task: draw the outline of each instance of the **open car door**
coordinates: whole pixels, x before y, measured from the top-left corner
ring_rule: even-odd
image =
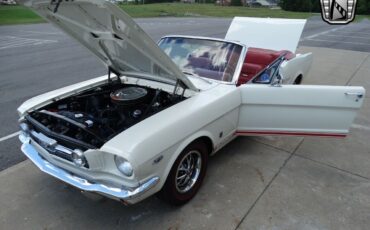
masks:
[[[246,84],[239,87],[241,94],[242,102],[240,109],[238,126],[236,134],[253,136],[258,135],[283,135],[306,136],[345,137],[348,133],[351,125],[358,111],[362,106],[365,90],[363,87],[342,86],[324,86],[302,85],[289,85],[277,86],[257,84]]]

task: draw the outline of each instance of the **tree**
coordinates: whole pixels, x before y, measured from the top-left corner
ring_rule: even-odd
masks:
[[[320,2],[319,0],[311,0],[311,12],[319,12],[321,11]]]
[[[321,8],[320,7],[320,1],[318,0],[281,0],[280,3],[281,8],[288,11],[310,12],[320,12]]]
[[[166,0],[145,0],[145,4],[158,3],[168,2],[172,2],[174,1]],[[139,0],[139,2],[142,2],[142,0]]]
[[[300,0],[299,3],[301,3],[297,6],[299,6],[299,11],[304,12],[311,12],[312,4],[311,0]]]
[[[231,0],[231,1],[230,5],[235,6],[241,6],[242,5],[241,0]]]
[[[360,14],[370,14],[370,0],[358,0],[357,6],[356,10],[358,11],[355,13]]]

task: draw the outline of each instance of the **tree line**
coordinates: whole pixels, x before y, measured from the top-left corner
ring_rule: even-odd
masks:
[[[319,12],[321,11],[320,4],[320,0],[280,0],[280,5],[282,9],[289,11],[310,12]],[[370,14],[370,0],[357,0],[357,4],[356,13],[359,14]]]

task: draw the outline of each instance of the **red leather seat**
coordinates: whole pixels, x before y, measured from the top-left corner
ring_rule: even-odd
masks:
[[[253,48],[249,48],[246,57],[245,62],[247,63],[251,63],[264,65],[266,66],[279,57],[279,52],[266,50],[262,49]]]
[[[258,73],[264,68],[264,65],[255,64],[251,63],[244,63],[242,68],[240,76],[238,80],[238,85],[243,84],[249,81]]]

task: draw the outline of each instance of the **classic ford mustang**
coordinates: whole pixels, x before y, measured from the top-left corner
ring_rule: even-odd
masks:
[[[24,4],[77,40],[99,58],[107,66],[108,75],[96,78],[49,92],[26,101],[19,108],[22,148],[25,155],[42,171],[81,190],[100,194],[131,205],[157,193],[165,200],[173,204],[183,204],[193,198],[199,189],[206,174],[208,157],[239,135],[289,135],[335,137],[346,137],[351,124],[363,102],[365,91],[363,87],[345,86],[322,86],[281,84],[287,75],[298,77],[297,73],[304,74],[308,67],[297,65],[304,59],[309,59],[310,54],[301,59],[299,55],[293,55],[300,36],[292,32],[293,37],[298,37],[293,45],[276,37],[272,43],[266,42],[266,50],[255,50],[261,47],[251,48],[241,39],[232,38],[233,30],[229,33],[230,39],[219,39],[171,36],[165,37],[157,44],[126,14],[108,1],[94,0],[52,1],[40,0],[27,0]],[[260,55],[273,54],[270,60],[259,63],[245,62],[248,58],[248,52],[256,52]],[[266,26],[278,23],[280,29],[297,27],[282,19],[277,21],[262,20]],[[247,80],[239,80],[244,68]],[[258,70],[248,70],[254,66],[249,64],[261,65]],[[291,67],[286,68],[293,60],[299,61]],[[279,53],[270,49],[287,50]],[[251,81],[258,84],[244,84]],[[283,34],[285,38],[291,35]]]

